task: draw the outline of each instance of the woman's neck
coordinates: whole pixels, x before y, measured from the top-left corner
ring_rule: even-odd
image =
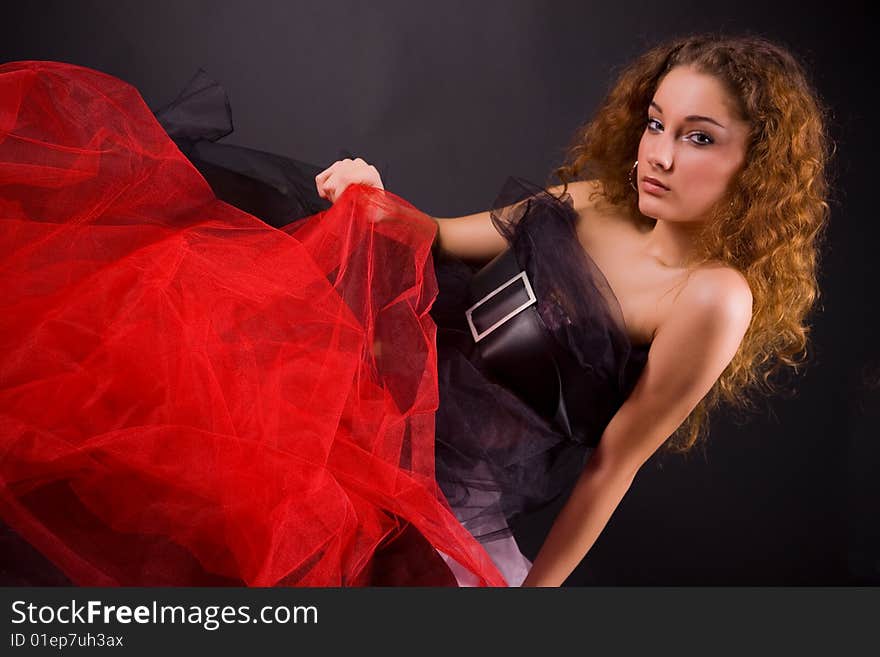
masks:
[[[695,259],[697,238],[704,225],[699,222],[677,222],[657,219],[653,228],[643,234],[643,253],[666,267],[680,269],[686,268]]]

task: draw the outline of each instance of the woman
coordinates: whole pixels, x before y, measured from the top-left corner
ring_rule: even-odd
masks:
[[[4,519],[80,582],[201,582],[209,572],[255,584],[449,582],[452,570],[459,584],[560,585],[590,548],[642,465],[662,444],[684,451],[695,445],[708,410],[720,400],[743,404],[745,391],[793,360],[806,344],[805,318],[814,301],[818,238],[827,218],[824,172],[828,149],[820,106],[797,62],[784,50],[761,39],[697,36],[657,46],[625,70],[595,117],[579,132],[555,194],[511,178],[489,212],[435,222],[384,189],[376,170],[361,160],[341,160],[314,177],[315,190],[333,206],[269,232],[185,179],[183,163],[142,117],[125,116],[111,135],[131,137],[120,152],[139,156],[103,170],[93,147],[96,123],[84,120],[59,139],[49,171],[3,154],[2,180],[13,188],[3,261],[28,293],[5,309],[4,337],[3,410],[7,418]],[[517,550],[506,521],[564,495],[569,497],[532,566]],[[522,270],[530,300],[501,323],[485,312],[508,264]],[[25,150],[56,136],[51,121],[5,128]],[[531,321],[541,356],[526,355],[508,329]],[[135,297],[145,316],[103,309],[102,302]],[[47,200],[20,192],[29,183],[46,190],[72,190]],[[70,515],[75,509],[93,530],[88,549]],[[248,388],[254,371],[267,372],[274,387]],[[135,552],[131,561],[106,556],[113,543]],[[77,306],[36,302],[58,290]],[[82,292],[98,271],[107,282],[96,294]],[[82,426],[63,427],[57,407],[75,414]],[[138,197],[108,213],[113,201],[130,193],[135,179]],[[199,393],[180,402],[168,394],[194,384]],[[93,269],[96,242],[112,257]],[[215,169],[219,176],[248,167],[229,161]],[[293,285],[302,293],[290,309],[284,303]],[[113,427],[94,438],[96,417]],[[242,406],[257,400],[253,426]],[[164,247],[147,259],[137,257],[158,243]],[[155,502],[140,511],[135,494]],[[69,500],[60,518],[56,500]],[[272,308],[252,322],[256,308]]]
[[[665,442],[670,450],[685,451],[695,446],[708,411],[723,398],[735,405],[749,403],[744,394],[762,378],[770,391],[769,376],[784,366],[796,367],[809,330],[802,322],[815,301],[818,239],[827,219],[825,170],[828,151],[822,108],[797,61],[781,47],[759,38],[726,39],[707,35],[673,41],[649,51],[624,71],[594,118],[576,136],[568,164],[556,170],[561,179],[585,178],[552,191],[570,191],[570,198],[555,204],[542,192],[508,193],[508,200],[527,196],[552,209],[531,211],[533,229],[521,229],[520,241],[545,244],[545,267],[535,263],[530,273],[543,282],[543,296],[568,293],[567,308],[588,299],[591,309],[601,305],[589,289],[579,290],[561,279],[597,278],[624,335],[616,357],[608,356],[611,340],[597,341],[589,331],[559,339],[572,345],[568,359],[576,359],[577,345],[586,353],[581,380],[595,378],[599,363],[618,375],[618,395],[600,403],[596,390],[611,388],[608,375],[583,397],[592,417],[607,419],[589,430],[597,446],[586,462],[565,458],[563,466],[549,456],[511,473],[516,439],[497,460],[506,466],[494,469],[491,486],[473,476],[470,491],[492,489],[502,497],[503,504],[476,503],[458,515],[494,528],[483,540],[509,580],[525,577],[524,585],[560,585],[588,552],[644,462]],[[480,262],[494,257],[512,241],[511,214],[499,200],[493,212],[439,221],[438,241],[443,253]],[[530,570],[527,561],[507,546],[495,556],[487,539],[509,534],[502,521],[557,495],[560,485],[577,480]],[[483,465],[487,458],[473,438],[458,430],[438,431],[438,480],[455,479],[462,489],[462,474],[442,470],[444,449],[454,437],[457,457],[470,449],[470,465]],[[346,179],[376,184],[376,175],[366,164],[337,163],[316,178],[319,189],[336,193]],[[441,391],[440,415],[448,425],[467,412],[459,387],[453,379]],[[590,272],[579,271],[570,243],[587,251]],[[520,418],[532,450],[541,426]],[[577,326],[589,324],[590,310],[567,312]],[[574,239],[567,239],[559,218],[567,215],[574,226]],[[454,287],[455,278],[440,271],[441,291]],[[557,321],[549,309],[540,313],[550,331]],[[560,445],[544,447],[558,460]],[[446,315],[461,317],[460,307]],[[559,484],[546,491],[548,479]]]

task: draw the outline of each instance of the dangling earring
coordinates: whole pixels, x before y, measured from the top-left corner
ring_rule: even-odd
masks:
[[[634,164],[629,173],[628,178],[630,184],[637,193],[639,189],[633,181],[633,174],[638,164],[638,160],[636,160]]]

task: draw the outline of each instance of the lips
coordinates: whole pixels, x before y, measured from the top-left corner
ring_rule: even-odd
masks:
[[[664,188],[664,189],[669,190],[669,187],[664,184],[655,178],[647,176],[645,176],[644,178],[643,176],[643,181],[650,182],[654,184]]]

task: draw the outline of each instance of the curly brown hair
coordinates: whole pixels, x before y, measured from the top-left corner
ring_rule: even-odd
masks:
[[[673,67],[687,65],[720,81],[738,104],[741,117],[750,124],[745,163],[729,187],[729,194],[717,202],[695,247],[695,266],[718,260],[737,269],[746,277],[753,295],[753,319],[734,358],[710,390],[665,444],[666,450],[685,454],[705,435],[709,412],[723,400],[735,409],[755,409],[751,392],[774,394],[783,390],[772,379],[789,367],[795,374],[806,361],[810,327],[806,320],[820,295],[816,275],[829,214],[827,166],[835,148],[827,130],[829,112],[813,87],[801,64],[783,47],[757,35],[728,36],[706,33],[676,39],[653,47],[623,69],[591,120],[578,129],[566,154],[566,162],[551,173],[564,183],[562,196],[573,179],[599,180],[597,195],[636,222],[652,226],[656,221],[639,213],[637,193],[627,181],[644,127],[647,108],[661,80]]]

